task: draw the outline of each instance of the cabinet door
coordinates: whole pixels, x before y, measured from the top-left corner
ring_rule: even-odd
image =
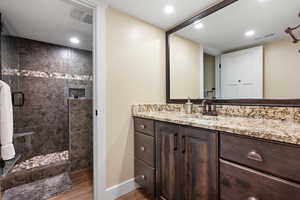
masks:
[[[217,133],[215,132],[202,129],[190,128],[182,128],[184,134],[181,137],[180,144],[181,142],[181,150],[180,148],[182,168],[181,173],[181,186],[182,196],[181,200],[218,200],[218,189],[217,185],[218,181],[218,160]]]
[[[156,125],[157,161],[157,198],[160,200],[181,200],[179,194],[180,194],[179,183],[179,170],[178,166],[179,149],[179,145],[178,141],[180,136],[179,129],[177,125],[165,123],[158,122]]]

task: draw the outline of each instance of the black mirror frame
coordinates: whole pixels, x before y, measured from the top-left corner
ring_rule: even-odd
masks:
[[[166,32],[166,103],[171,104],[182,104],[187,102],[187,99],[171,99],[170,95],[170,50],[169,39],[170,35],[192,24],[196,21],[206,17],[232,4],[240,0],[224,0],[220,2],[194,16],[180,24],[174,27]],[[288,107],[300,107],[300,99],[209,99],[213,104],[220,105],[226,105],[247,106],[265,106]],[[196,104],[201,104],[204,99],[192,99],[191,101]]]

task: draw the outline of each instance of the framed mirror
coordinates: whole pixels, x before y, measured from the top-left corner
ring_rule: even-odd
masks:
[[[275,0],[224,0],[166,32],[167,43],[166,54],[167,58],[166,67],[167,77],[166,90],[167,103],[185,103],[189,97],[195,103],[201,103],[203,99],[208,99],[217,104],[228,104],[284,106],[300,106],[300,91],[298,87],[300,83],[300,26],[300,0],[281,1]]]

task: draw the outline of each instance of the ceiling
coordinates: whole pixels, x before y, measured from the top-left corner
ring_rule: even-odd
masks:
[[[250,46],[284,38],[285,37],[290,37],[285,33],[285,29],[289,27],[294,27],[300,24],[300,19],[298,15],[300,7],[300,0],[241,0],[203,19],[200,22],[205,26],[201,29],[196,30],[193,24],[181,30],[177,34],[203,45],[207,53],[216,54],[223,52],[248,46]],[[248,37],[245,36],[245,32],[251,30],[255,30],[255,35]]]
[[[124,12],[130,15],[138,18],[147,22],[163,29],[168,29],[181,22],[188,18],[192,17],[195,14],[201,10],[206,8],[215,3],[219,2],[221,0],[98,0],[104,2],[109,5],[109,6]],[[170,15],[166,15],[163,8],[167,5],[171,5],[175,7],[175,12]]]
[[[195,30],[192,26],[180,31],[180,35],[202,44],[208,49],[212,51],[223,51],[229,49],[256,43],[263,42],[286,36],[283,30],[289,26],[294,26],[300,21],[297,16],[300,6],[300,0],[288,0],[289,4],[285,1],[281,0],[240,0],[240,1],[222,10],[203,19],[204,28],[200,30]],[[80,13],[87,16],[92,16],[92,11],[86,8],[73,3],[69,0],[0,0],[0,11],[3,16],[3,20],[6,27],[12,35],[67,46],[89,50],[92,50],[92,25],[83,22]],[[168,29],[221,0],[123,0],[97,0],[108,4],[110,6],[161,28]],[[247,29],[255,29],[257,35],[253,38],[245,38],[243,34]],[[165,5],[173,5],[176,11],[172,14],[168,15],[164,12]],[[69,39],[73,36],[77,37],[82,41],[77,45],[70,44]],[[264,38],[264,36],[274,33],[275,36]]]
[[[0,11],[2,14],[4,24],[10,35],[56,44],[89,50],[92,50],[92,25],[83,22],[74,18],[74,9],[78,9],[84,13],[88,13],[91,15],[92,11],[73,3],[72,0],[0,0]],[[215,3],[221,1],[219,0],[140,0],[97,0],[107,4],[112,7],[163,29],[167,29],[183,21],[203,9]],[[165,5],[170,5],[174,6],[175,12],[168,16],[164,11]],[[80,44],[75,45],[70,43],[70,38],[75,36],[81,40]]]
[[[67,0],[0,0],[0,12],[1,12],[5,28],[8,30],[9,34],[25,38],[56,44],[72,47],[88,50],[92,50],[93,38],[91,20],[92,11],[87,8],[81,6],[73,3]],[[69,40],[72,37],[77,37],[80,39],[80,43],[76,45],[71,44]]]

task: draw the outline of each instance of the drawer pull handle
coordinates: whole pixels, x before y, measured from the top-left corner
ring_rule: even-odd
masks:
[[[141,175],[141,179],[143,180],[147,179],[145,177],[145,175]]]
[[[258,198],[254,197],[250,197],[246,200],[260,200]]]
[[[253,160],[260,162],[263,162],[263,159],[261,155],[255,151],[252,151],[248,153],[247,158]],[[248,198],[248,200],[252,200],[250,199]],[[253,200],[255,200],[254,198]]]
[[[186,150],[186,139],[184,135],[182,138],[182,154],[185,154]]]
[[[174,134],[174,151],[177,151],[178,147],[178,134],[176,134],[178,133]]]
[[[147,127],[145,125],[141,124],[140,127],[141,129],[145,129]]]
[[[141,152],[144,152],[145,151],[145,147],[141,146],[140,148]]]

